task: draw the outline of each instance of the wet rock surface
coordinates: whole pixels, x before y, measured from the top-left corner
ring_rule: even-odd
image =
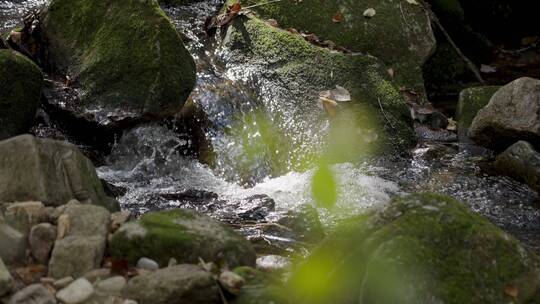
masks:
[[[13,50],[5,50],[0,48],[0,140],[1,140],[27,132],[33,124],[40,100],[41,89],[43,84],[43,76],[38,66],[23,55]]]
[[[532,188],[540,192],[540,154],[530,143],[523,141],[519,141],[497,156],[494,166],[499,173],[505,175],[509,176],[526,183]]]
[[[493,96],[489,104],[479,111],[473,121],[469,131],[469,135],[473,140],[481,145],[497,150],[503,150],[519,140],[524,140],[528,141],[534,145],[538,145],[540,141],[540,80],[525,77],[516,80],[499,89]]]
[[[77,2],[58,0],[53,0],[39,18],[41,22],[41,34],[46,44],[44,60],[48,70],[62,77],[68,77],[65,84],[66,90],[75,92],[76,101],[64,103],[52,98],[49,102],[83,121],[95,122],[99,125],[112,127],[132,124],[136,122],[159,119],[173,114],[180,109],[193,87],[195,79],[194,63],[169,19],[165,16],[155,1],[132,1],[120,3],[107,2],[91,4],[90,9],[83,9],[88,4],[84,1]],[[139,15],[136,23],[130,15]]]

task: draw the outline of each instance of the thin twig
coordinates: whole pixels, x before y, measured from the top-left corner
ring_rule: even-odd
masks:
[[[396,129],[389,119],[384,111],[383,106],[382,108],[382,104],[379,97],[378,99],[377,97],[379,105],[382,113],[384,117],[390,125],[392,129],[396,130]]]
[[[444,27],[434,12],[428,7],[422,6],[429,15],[433,22],[439,29],[443,34],[447,40],[472,72],[480,83],[484,84],[485,82],[482,77],[480,72],[476,65],[468,58],[465,55],[459,48]]]

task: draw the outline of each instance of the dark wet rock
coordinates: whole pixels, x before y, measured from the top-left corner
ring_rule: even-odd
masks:
[[[164,268],[154,272],[148,272],[132,278],[124,289],[122,293],[124,297],[135,300],[140,304],[178,304],[182,303],[205,304],[209,304],[220,303],[218,287],[211,274],[198,266],[194,265],[183,264],[176,266]]]
[[[0,259],[0,297],[1,297],[11,291],[11,289],[13,285],[13,281],[12,277],[10,273],[3,262],[1,258]]]
[[[0,196],[0,202],[29,201],[37,201],[42,202],[47,206],[57,206],[65,204],[72,199],[76,199],[85,204],[91,204],[100,205],[114,211],[118,210],[119,206],[117,201],[106,196],[104,192],[93,165],[74,145],[64,142],[45,139],[38,139],[30,135],[23,135],[0,142],[0,183],[4,188]]]
[[[540,154],[530,143],[523,141],[519,141],[497,156],[494,166],[500,174],[506,175],[528,184],[532,188],[540,192]]]
[[[423,68],[423,72],[426,88],[430,101],[434,103],[438,100],[449,98],[453,100],[464,89],[477,81],[474,75],[464,61],[442,35],[437,40],[437,47],[435,53],[426,62]]]
[[[8,303],[11,304],[56,304],[57,302],[54,296],[44,285],[40,284],[32,284],[20,290],[16,293],[12,297]]]
[[[66,90],[73,92],[75,97],[72,101],[64,104],[61,99],[52,99],[48,102],[63,110],[67,111],[78,120],[97,124],[104,127],[126,127],[138,122],[160,119],[174,114],[179,111],[193,88],[195,81],[195,68],[193,60],[185,48],[181,39],[171,22],[160,8],[156,1],[95,2],[89,3],[83,0],[54,0],[39,18],[41,22],[41,33],[46,48],[43,53],[43,59],[49,71],[65,80]]]
[[[447,31],[467,57],[476,62],[489,62],[492,52],[494,47],[490,40],[473,27],[473,23],[476,23],[480,16],[491,10],[487,8],[482,12],[466,12],[462,3],[469,4],[465,1],[457,0],[428,0],[432,9],[439,19]],[[448,65],[444,63],[450,60],[457,68],[463,60],[452,53],[447,53],[448,57],[444,58],[441,57],[442,63],[442,71],[452,72],[452,70],[447,70]],[[437,47],[444,43],[448,40],[440,32],[436,31],[437,37]],[[434,56],[443,56],[436,52]],[[447,76],[455,76],[451,74]]]
[[[513,300],[520,303],[534,302],[540,294],[540,259],[521,243],[454,199],[441,194],[423,193],[395,199],[383,208],[358,216],[343,223],[312,254],[293,274],[288,287],[294,303],[354,303],[361,302],[402,303],[500,303]],[[514,296],[512,290],[520,291]]]
[[[50,254],[57,236],[57,232],[56,227],[48,223],[42,223],[32,227],[31,231],[30,229],[29,239],[28,239],[32,256],[39,262],[43,264],[47,264]]]
[[[525,77],[516,80],[498,90],[493,96],[487,106],[480,110],[474,119],[470,127],[469,136],[477,143],[483,146],[496,150],[503,150],[519,140],[525,140],[540,148],[540,80]]]
[[[288,228],[291,234],[288,236],[303,242],[316,243],[323,239],[325,235],[324,229],[320,221],[317,209],[310,205],[302,205],[295,210],[288,211],[283,217],[278,220],[278,223],[283,226]]]
[[[21,134],[27,132],[30,128],[34,120],[40,100],[41,89],[43,84],[43,76],[38,66],[21,54],[11,50],[6,50],[0,49],[0,140]]]
[[[354,52],[368,53],[379,58],[389,67],[395,71],[395,79],[399,84],[420,92],[424,90],[421,67],[434,50],[435,42],[429,18],[426,12],[419,4],[424,4],[422,0],[415,5],[407,2],[362,0],[353,2],[347,1],[336,1],[315,0],[298,2],[284,1],[263,5],[253,8],[264,20],[275,19],[282,29],[293,28],[302,31],[313,33],[319,37],[321,41],[329,40]],[[364,11],[369,8],[375,9],[376,15],[372,18],[363,17]],[[243,6],[265,3],[264,0],[241,1]],[[334,17],[338,13],[342,16],[343,20],[337,23],[333,21]],[[231,3],[236,1],[227,1]]]
[[[489,103],[492,97],[500,87],[498,86],[483,86],[479,87],[475,87],[462,90],[459,96],[459,100],[456,111],[456,118],[458,122],[458,132],[459,140],[463,142],[470,142],[468,135],[469,128],[478,112]]]
[[[249,242],[228,227],[205,215],[200,214],[195,211],[186,209],[176,209],[176,210],[148,213],[142,216],[139,221],[126,223],[114,234],[110,243],[110,253],[117,259],[127,259],[130,263],[134,264],[142,257],[150,258],[156,261],[162,266],[166,266],[171,258],[175,258],[180,263],[198,263],[200,258],[207,262],[224,262],[231,267],[246,265],[250,266],[255,265],[255,253]]]
[[[249,197],[245,198],[240,202],[236,212],[239,217],[244,220],[261,220],[265,218],[270,212],[274,211],[275,207],[275,201],[267,195],[254,195]]]
[[[76,278],[81,276],[89,271],[100,267],[104,256],[110,220],[110,214],[105,208],[98,206],[70,204],[66,208],[61,217],[64,215],[69,223],[66,235],[62,238],[56,241],[54,247],[49,264],[49,276],[55,278],[61,278],[69,276]]]

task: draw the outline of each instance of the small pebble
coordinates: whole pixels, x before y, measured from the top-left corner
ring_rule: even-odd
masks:
[[[160,269],[159,268],[159,264],[155,261],[148,258],[143,257],[138,260],[136,267],[140,269],[148,270],[152,271]]]
[[[178,261],[174,258],[171,258],[168,263],[168,267],[170,267],[178,265]]]
[[[92,284],[85,278],[81,278],[76,280],[69,285],[65,288],[59,291],[56,295],[57,299],[59,299],[62,303],[69,304],[75,304],[82,303],[91,297],[94,291]]]

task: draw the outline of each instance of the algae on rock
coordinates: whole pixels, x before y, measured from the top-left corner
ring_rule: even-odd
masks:
[[[173,210],[144,214],[139,221],[125,224],[114,234],[110,244],[110,250],[112,255],[117,258],[123,258],[134,264],[139,258],[144,257],[156,260],[161,266],[165,266],[171,258],[175,258],[179,263],[200,263],[199,257],[206,262],[225,262],[229,267],[244,266],[253,266],[255,262],[255,252],[249,242],[230,228],[209,217],[188,209],[177,209]]]
[[[185,48],[181,39],[174,26],[155,0],[101,1],[69,0],[53,0],[49,6],[40,17],[45,46],[44,55],[48,70],[54,74],[69,77],[78,99],[67,105],[56,105],[78,117],[104,125],[111,125],[159,119],[174,114],[180,110],[195,84],[195,68],[193,60]]]
[[[280,164],[293,164],[291,169],[303,169],[293,166],[297,164],[304,164],[310,153],[322,147],[351,151],[349,148],[363,150],[358,152],[373,155],[374,151],[381,152],[399,150],[410,147],[415,141],[408,107],[394,83],[390,80],[383,65],[377,58],[366,55],[350,55],[332,51],[312,45],[300,36],[274,27],[259,19],[242,17],[235,20],[229,28],[223,40],[221,51],[221,55],[232,77],[255,78],[263,100],[262,108],[274,129],[271,133],[276,137],[280,153],[277,157],[289,156]],[[321,91],[334,89],[337,85],[347,88],[351,95],[351,101],[338,104],[336,117],[329,117],[325,111],[319,108],[319,95]]]
[[[281,28],[294,28],[298,30],[313,33],[319,37],[322,41],[329,40],[354,52],[363,52],[377,57],[394,70],[397,83],[422,93],[424,89],[421,67],[434,50],[436,44],[428,14],[423,7],[423,0],[418,0],[416,4],[402,0],[397,1],[387,0],[360,0],[356,1],[344,0],[307,0],[301,1],[285,0],[278,2],[262,5],[252,8],[262,19],[275,19]],[[244,7],[260,4],[268,1],[262,0],[248,0],[241,3]],[[365,18],[362,13],[369,8],[373,8],[378,13],[372,18]],[[334,22],[334,17],[337,13],[344,17],[340,22]],[[229,0],[228,4],[238,1]]]
[[[23,55],[12,50],[2,49],[0,55],[0,140],[24,133],[31,127],[39,105],[43,80],[43,76],[38,66]]]
[[[392,200],[389,205],[347,221],[337,228],[334,234],[324,241],[293,274],[290,283],[291,297],[297,303],[394,303],[537,303],[540,289],[540,258],[521,243],[451,197],[432,193],[420,193]],[[512,294],[509,290],[518,290],[517,294]]]
[[[460,140],[470,141],[467,136],[469,128],[478,112],[490,102],[491,98],[497,91],[501,87],[497,86],[482,86],[478,87],[473,87],[461,91],[456,111],[456,118],[458,122],[458,132]]]

